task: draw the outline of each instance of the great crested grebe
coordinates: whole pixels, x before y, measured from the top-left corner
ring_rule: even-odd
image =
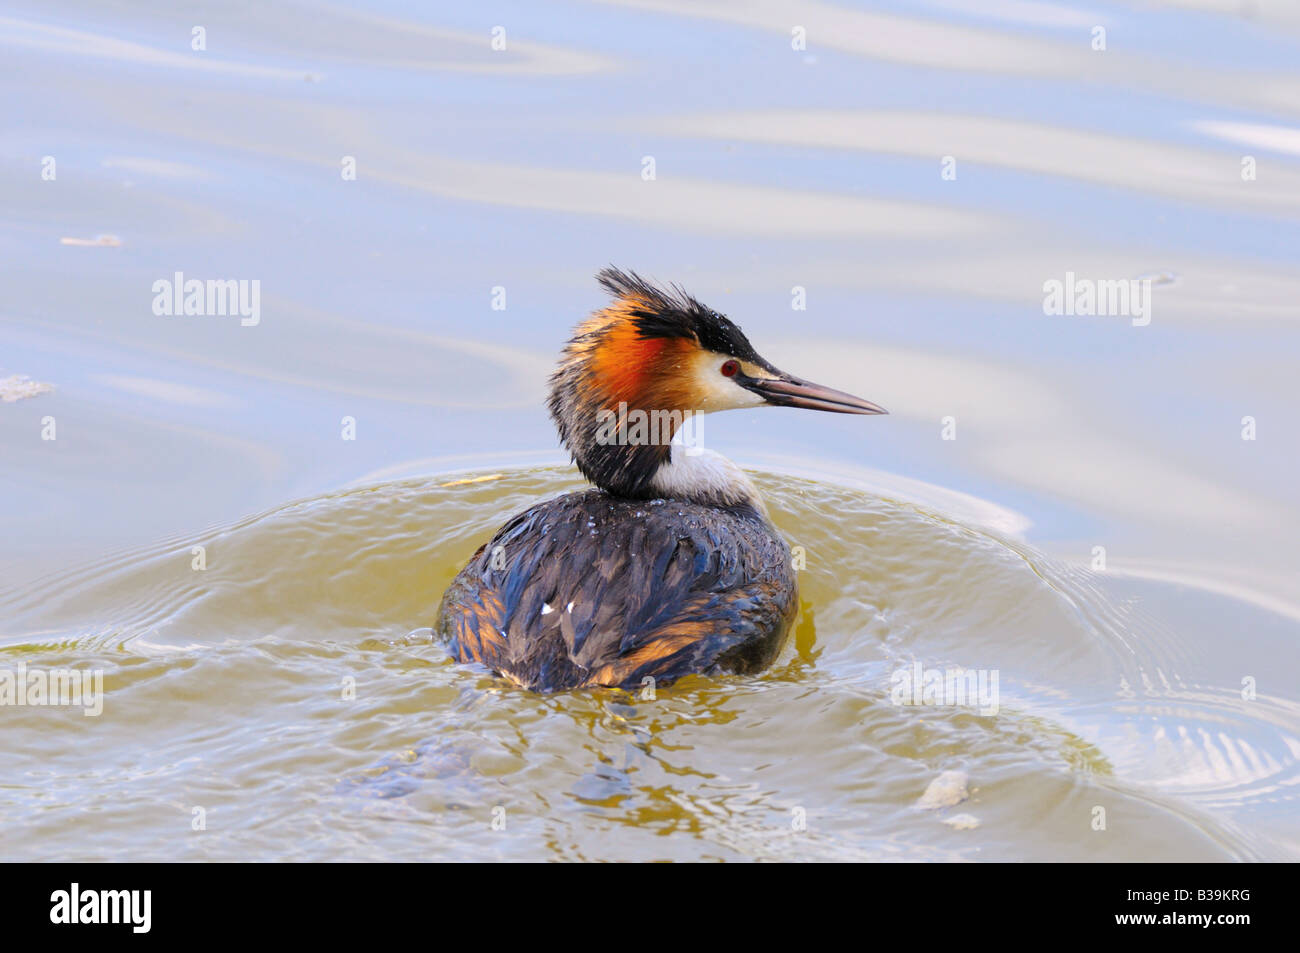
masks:
[[[521,687],[546,692],[596,686],[640,687],[648,676],[662,684],[690,673],[756,672],[773,662],[796,614],[797,584],[789,547],[771,525],[756,488],[740,469],[719,454],[669,440],[694,413],[773,405],[858,414],[887,413],[868,401],[785,374],[760,357],[737,326],[676,287],[660,289],[633,273],[607,268],[596,277],[614,301],[577,326],[550,381],[549,408],[562,440],[582,473],[600,489],[575,492],[540,503],[506,522],[458,574],[442,599],[436,629],[458,661],[482,663]],[[646,418],[663,422],[656,439],[644,425]]]

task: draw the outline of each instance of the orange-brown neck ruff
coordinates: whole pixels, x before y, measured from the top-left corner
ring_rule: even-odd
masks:
[[[699,346],[691,337],[648,336],[636,321],[650,305],[637,297],[622,297],[583,323],[565,349],[561,363],[551,380],[550,409],[561,436],[582,472],[595,484],[618,496],[647,497],[654,474],[670,457],[669,443],[692,402],[683,372],[688,358]],[[648,436],[627,440],[626,420],[638,412],[664,422]],[[611,440],[610,415],[624,424]]]
[[[619,404],[625,404],[628,410],[657,411],[684,411],[689,404],[690,394],[680,377],[687,356],[698,348],[693,341],[685,338],[645,337],[629,317],[619,316],[607,326],[602,343],[592,353],[590,377],[594,388],[603,399],[602,406],[616,411]]]

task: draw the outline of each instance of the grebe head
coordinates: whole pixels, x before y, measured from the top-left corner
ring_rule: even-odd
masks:
[[[580,469],[594,484],[615,495],[638,498],[668,496],[724,505],[761,504],[753,487],[740,470],[719,455],[671,442],[683,423],[697,413],[772,405],[856,414],[887,414],[874,403],[785,374],[761,358],[735,323],[689,296],[679,287],[659,288],[634,273],[607,267],[596,276],[613,300],[577,327],[550,382],[549,407],[561,437]]]

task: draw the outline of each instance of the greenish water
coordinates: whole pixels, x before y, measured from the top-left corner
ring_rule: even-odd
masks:
[[[1296,713],[1268,700],[1248,709],[1225,685],[1167,686],[1137,698],[1128,686],[1171,675],[1167,654],[1185,650],[1169,632],[1129,618],[1094,581],[997,535],[905,501],[796,477],[763,474],[760,482],[779,528],[804,551],[800,613],[789,644],[772,670],[750,677],[690,678],[647,698],[612,689],[541,697],[449,660],[428,629],[442,588],[498,523],[535,500],[579,485],[564,469],[533,469],[375,484],[297,502],[231,525],[75,570],[0,604],[12,627],[44,626],[0,653],[6,664],[91,666],[104,669],[104,713],[91,719],[72,709],[11,708],[4,801],[9,855],[53,858],[646,859],[1215,859],[1276,855],[1276,849],[1222,815],[1258,812],[1296,777],[1287,730]],[[918,660],[930,667],[998,670],[998,710],[894,704],[891,676]],[[952,770],[966,774],[964,801],[928,809],[918,805],[932,780]],[[1253,751],[1253,763],[1200,775],[1190,766],[1220,760],[1224,751]],[[204,547],[207,569],[194,570],[192,546]],[[1090,828],[1098,805],[1106,810],[1106,830]],[[195,808],[202,808],[206,830],[190,830]]]

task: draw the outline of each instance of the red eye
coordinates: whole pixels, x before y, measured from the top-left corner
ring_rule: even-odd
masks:
[[[721,365],[720,370],[721,374],[726,377],[732,377],[739,371],[740,367],[738,362],[734,360],[727,360]]]

